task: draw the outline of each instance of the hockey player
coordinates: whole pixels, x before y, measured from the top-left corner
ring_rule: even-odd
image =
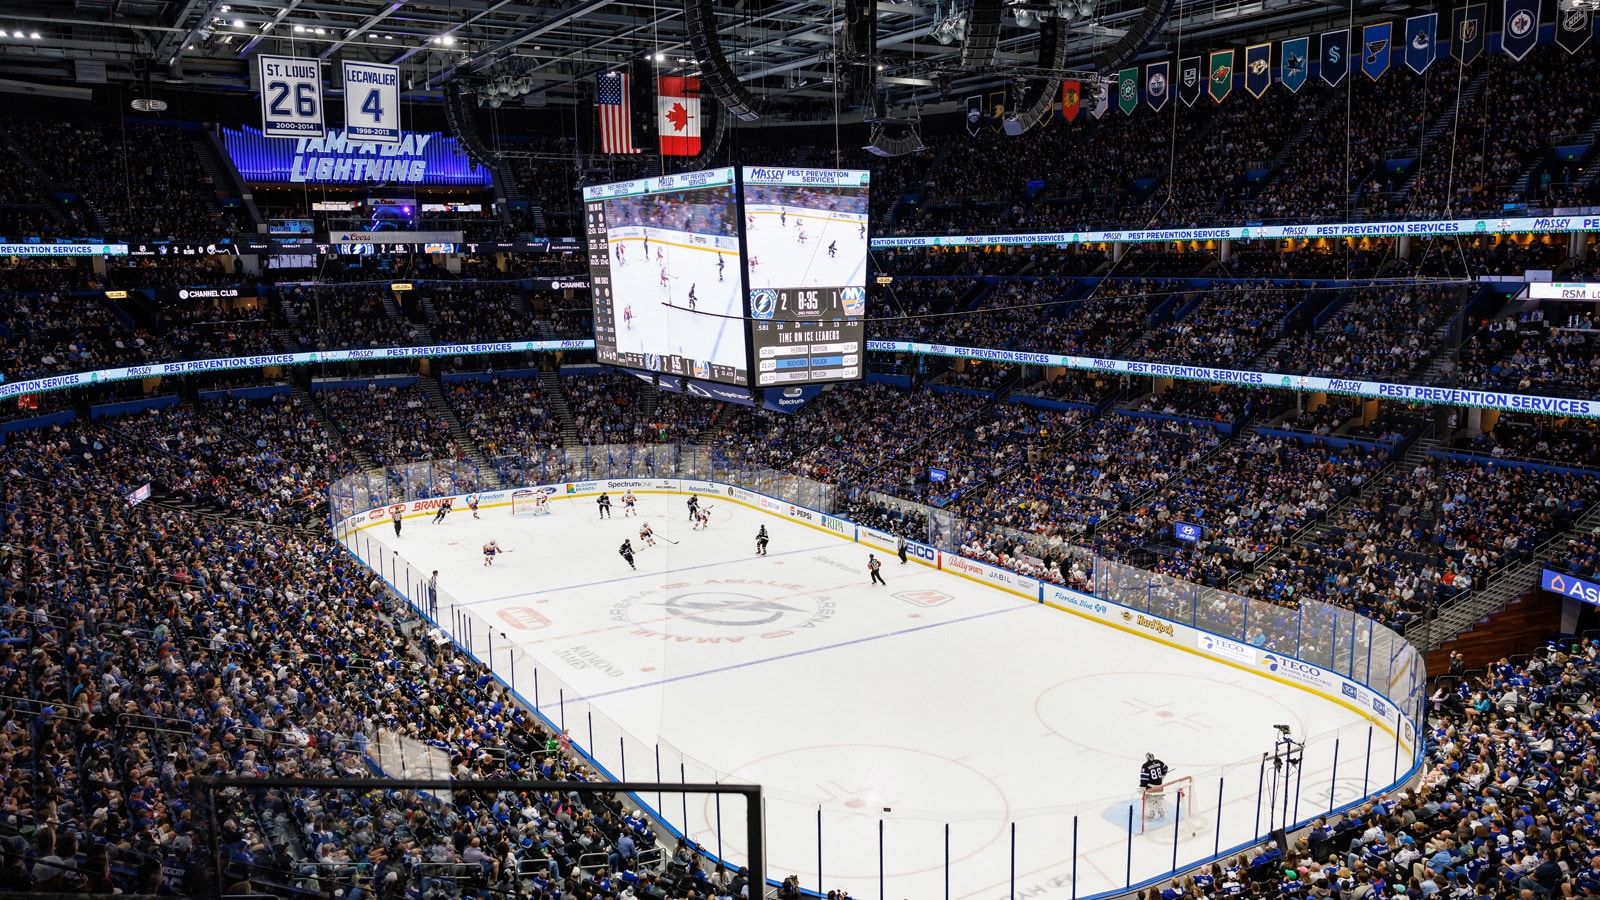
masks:
[[[447,498],[442,501],[432,522],[434,524],[441,522],[451,510],[452,498]]]
[[[886,583],[881,575],[881,561],[877,559],[874,554],[869,554],[868,568],[871,575],[871,583],[875,584],[886,585]]]
[[[631,569],[636,570],[634,558],[634,551],[630,541],[626,538],[619,549],[619,553],[628,563]]]
[[[780,227],[786,227],[786,217],[787,215],[786,208],[780,210]]]
[[[769,540],[769,536],[765,524],[761,524],[756,537],[757,555],[767,556],[767,548]]]
[[[720,284],[724,281],[724,277],[725,259],[723,255],[719,253],[718,255],[717,266],[718,280]]]
[[[622,497],[622,502],[625,517],[637,515],[636,508],[637,498],[629,488]]]
[[[691,311],[695,310],[697,302],[696,291],[696,284],[692,282],[687,297],[688,307]]]
[[[610,517],[612,503],[607,493],[602,493],[597,500],[597,504],[600,518],[603,519]]]
[[[640,528],[639,536],[642,543],[648,546],[655,546],[655,542],[652,529],[649,523],[643,523]]]
[[[693,493],[687,502],[689,513],[689,520],[693,522],[698,520],[699,504],[699,497]]]
[[[633,318],[633,312],[630,304],[626,305],[623,311],[625,326],[630,331]]]
[[[658,247],[655,256],[655,260],[659,263],[664,263],[664,251],[662,247]]]
[[[904,565],[908,563],[907,554],[907,543],[904,536],[897,536],[896,547],[896,551],[901,564]]]
[[[664,264],[660,266],[659,273],[659,286],[664,287],[668,287],[669,277],[666,266]]]
[[[807,243],[808,239],[805,230],[803,220],[797,220],[797,243],[803,244]]]
[[[472,518],[479,519],[480,517],[478,513],[479,499],[477,493],[473,493],[468,495],[466,502],[469,509],[472,513]]]
[[[621,267],[625,265],[625,245],[618,243],[615,252],[615,256],[618,267]]]
[[[865,226],[863,222],[858,225],[858,239],[864,238],[865,230]]]
[[[649,242],[648,233],[646,233],[643,238],[643,251],[647,262],[649,258]]]
[[[501,551],[496,541],[492,539],[483,546],[484,566],[492,566],[495,558]]]
[[[695,523],[692,529],[697,531],[709,528],[710,515],[709,506],[699,510]]]
[[[1165,818],[1164,795],[1160,789],[1168,772],[1168,766],[1153,754],[1147,752],[1145,762],[1141,765],[1139,777],[1139,787],[1144,790],[1147,801],[1145,806],[1147,818]]]
[[[827,253],[830,258],[835,258],[837,250],[836,241],[831,241],[827,248]]]

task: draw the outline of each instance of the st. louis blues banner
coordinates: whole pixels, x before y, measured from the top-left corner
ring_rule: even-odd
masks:
[[[1456,8],[1453,13],[1450,46],[1450,57],[1463,65],[1470,65],[1482,54],[1485,44],[1486,4],[1472,4]]]
[[[1423,74],[1436,58],[1438,12],[1410,17],[1406,20],[1406,32],[1405,63],[1414,73]]]
[[[1574,54],[1589,41],[1593,33],[1593,22],[1594,12],[1589,10],[1563,10],[1558,8],[1555,32],[1555,43],[1570,54]]]
[[[1100,120],[1109,109],[1111,93],[1116,89],[1116,78],[1112,77],[1107,80],[1099,82],[1096,86],[1095,101],[1090,111],[1093,119]]]
[[[1519,62],[1536,44],[1539,21],[1540,5],[1539,0],[1504,0],[1504,20],[1502,30],[1502,46],[1506,53]]]
[[[1281,47],[1281,78],[1283,85],[1291,91],[1297,93],[1307,80],[1309,71],[1309,37],[1301,37],[1283,41]]]
[[[1322,33],[1320,40],[1320,78],[1328,84],[1334,86],[1340,84],[1348,72],[1349,62],[1348,31],[1344,29]]]
[[[1209,56],[1209,68],[1208,91],[1215,102],[1222,103],[1230,93],[1233,85],[1233,64],[1234,50],[1214,51]]]
[[[1384,22],[1363,26],[1361,67],[1364,74],[1374,81],[1378,80],[1389,68],[1391,51],[1392,23]]]
[[[1129,68],[1119,71],[1119,81],[1118,106],[1127,115],[1132,115],[1139,103],[1138,76],[1138,68]]]
[[[1145,80],[1145,95],[1146,101],[1151,108],[1158,112],[1163,109],[1169,98],[1169,61],[1161,61],[1147,64]]]
[[[1204,79],[1201,69],[1201,57],[1196,56],[1179,59],[1178,65],[1179,77],[1178,96],[1183,105],[1192,107],[1203,92]]]
[[[1252,96],[1259,98],[1270,87],[1272,79],[1271,64],[1271,43],[1248,46],[1245,51],[1245,87]]]

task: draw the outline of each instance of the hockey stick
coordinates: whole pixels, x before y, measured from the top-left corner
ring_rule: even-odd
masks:
[[[680,543],[678,541],[670,539],[658,534],[654,536],[658,539],[665,541],[674,545],[678,545]]]

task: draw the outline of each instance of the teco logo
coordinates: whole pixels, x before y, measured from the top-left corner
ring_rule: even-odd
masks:
[[[536,630],[546,628],[552,624],[549,619],[534,609],[526,607],[511,607],[498,611],[497,615],[511,627],[520,630]]]

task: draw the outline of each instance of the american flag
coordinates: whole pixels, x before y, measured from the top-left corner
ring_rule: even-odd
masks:
[[[597,98],[601,136],[602,152],[607,153],[627,154],[640,153],[642,149],[634,146],[632,139],[632,110],[630,100],[630,76],[622,73],[611,72],[597,74]]]

